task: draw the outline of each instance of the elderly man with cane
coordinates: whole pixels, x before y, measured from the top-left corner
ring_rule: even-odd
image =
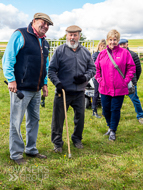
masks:
[[[95,74],[95,68],[93,60],[89,51],[79,43],[81,28],[75,25],[71,25],[66,30],[67,34],[66,35],[66,43],[60,46],[55,50],[54,54],[51,59],[48,74],[49,78],[56,87],[53,110],[52,125],[51,124],[52,130],[51,139],[54,145],[54,151],[62,153],[63,142],[62,138],[63,126],[65,116],[64,112],[63,99],[62,89],[66,90],[65,91],[66,97],[66,103],[67,111],[69,106],[73,107],[74,113],[74,125],[75,123],[74,131],[71,137],[75,147],[80,149],[83,148],[82,139],[82,134],[84,126],[84,120],[85,100],[84,91],[86,86],[88,82]],[[61,94],[60,98],[58,94]]]
[[[27,156],[36,157],[41,159],[44,158],[48,158],[44,155],[40,155],[36,147],[36,144],[39,125],[39,109],[41,97],[41,89],[42,89],[44,97],[48,96],[47,81],[47,74],[49,62],[48,57],[49,49],[49,45],[45,38],[45,33],[49,30],[49,25],[53,25],[53,23],[48,15],[43,13],[36,13],[33,20],[28,27],[18,29],[13,33],[5,51],[2,62],[3,66],[4,74],[8,81],[8,88],[10,91],[10,101],[11,99],[10,108],[10,136],[9,140],[10,150],[10,158],[18,164],[23,164],[26,162],[23,157],[24,148],[24,144],[21,133],[20,127],[25,113],[26,113],[26,143],[25,152]],[[24,98],[19,99],[16,95],[16,93],[19,89],[24,96]]]

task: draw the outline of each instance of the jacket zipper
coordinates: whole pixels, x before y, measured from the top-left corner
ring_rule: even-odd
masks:
[[[27,32],[31,34],[37,38],[40,48],[41,52],[41,65],[40,74],[37,87],[37,91],[39,91],[39,88],[41,80],[43,68],[43,47],[42,49],[43,45],[43,43],[44,39],[42,42],[42,47],[40,44],[39,40],[36,35],[35,35],[28,31],[28,30],[27,28]]]
[[[43,41],[44,41],[43,39],[42,44],[40,47],[41,51],[41,66],[39,79],[37,89],[38,92],[39,90],[39,88],[41,80],[43,69],[43,64],[44,66],[43,59],[43,47],[42,49],[43,45]],[[40,43],[38,39],[39,44],[40,46]]]

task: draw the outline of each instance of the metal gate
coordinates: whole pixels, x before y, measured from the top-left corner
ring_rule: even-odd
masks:
[[[49,58],[50,60],[52,56],[55,49],[59,46],[67,42],[65,41],[67,40],[47,40],[50,46],[49,54]],[[87,48],[91,53],[92,55],[95,49],[94,44],[95,46],[94,41],[95,40],[90,40],[92,41],[79,41],[81,45]]]

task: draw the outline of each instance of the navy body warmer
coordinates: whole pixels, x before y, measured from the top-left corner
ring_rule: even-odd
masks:
[[[30,26],[29,24],[28,28],[21,28],[17,30],[20,31],[24,38],[24,45],[20,50],[16,58],[16,63],[14,67],[15,71],[14,72],[17,84],[17,89],[21,90],[32,91],[38,91],[43,87],[44,83],[44,78],[46,77],[47,73],[46,68],[46,64],[49,51],[49,45],[45,38],[42,38],[42,46],[40,46],[40,43],[38,38],[33,32],[33,30],[30,22]]]

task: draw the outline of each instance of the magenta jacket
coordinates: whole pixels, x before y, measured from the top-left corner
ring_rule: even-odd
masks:
[[[109,58],[108,54],[107,53],[107,49],[104,50],[100,52],[95,62],[96,69],[96,73],[95,78],[98,82],[99,84],[99,91],[100,93],[105,95],[116,96],[127,95],[128,93],[128,89],[127,84],[130,82],[134,75],[133,75],[136,71],[136,67],[131,55],[127,49],[124,49],[118,46],[115,46],[113,50],[109,49],[109,48],[107,45],[108,50],[111,54],[115,62],[123,73],[125,77],[125,80],[114,67],[114,66]]]

